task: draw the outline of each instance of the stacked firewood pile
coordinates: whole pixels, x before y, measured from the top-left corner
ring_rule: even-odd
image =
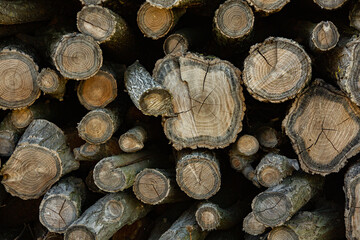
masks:
[[[360,150],[360,36],[360,2],[353,0],[83,0],[17,0],[0,0],[0,154],[1,158],[0,215],[0,239],[141,240],[286,239],[303,240],[360,239],[360,164],[356,155]]]

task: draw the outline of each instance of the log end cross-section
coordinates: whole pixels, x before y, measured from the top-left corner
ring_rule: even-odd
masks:
[[[170,91],[173,97],[173,102],[175,117],[167,118],[164,123],[164,131],[166,135],[173,143],[175,149],[204,147],[212,149],[225,147],[236,140],[237,135],[242,129],[242,121],[245,109],[244,98],[242,94],[240,71],[228,62],[218,59],[189,53],[180,58],[168,56],[163,59],[158,61],[154,70],[154,78]]]
[[[336,90],[331,86],[326,84],[320,80],[316,80],[314,84],[298,97],[283,122],[286,133],[292,141],[293,147],[298,155],[301,167],[304,171],[324,175],[334,172],[338,172],[345,164],[348,159],[359,151],[360,127],[360,110],[346,97],[341,92]]]
[[[245,60],[244,64],[243,79],[247,89],[253,97],[260,101],[276,103],[283,102],[294,97],[304,88],[306,83],[310,81],[312,71],[310,58],[301,46],[290,39],[269,37],[262,43],[252,46],[250,50],[250,54]]]
[[[271,14],[280,11],[288,2],[289,4],[290,0],[247,0],[251,6],[252,5],[255,9],[255,10],[260,12],[264,14],[265,15]]]
[[[312,45],[315,50],[323,51],[327,51],[333,49],[337,44],[339,40],[340,35],[338,31],[336,26],[330,21],[322,21],[316,25],[311,34],[311,40],[310,45],[311,47]]]

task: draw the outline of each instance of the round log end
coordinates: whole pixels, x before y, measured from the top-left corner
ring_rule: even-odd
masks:
[[[331,0],[314,0],[314,1],[317,5],[323,9],[330,10],[334,10],[341,7],[347,0],[335,0],[337,1]]]
[[[94,233],[93,233],[88,229],[84,226],[75,226],[68,228],[68,229],[65,234],[64,237],[65,240],[80,240],[78,239],[85,240],[96,240],[96,237]]]
[[[147,0],[148,4],[149,3],[153,6],[159,8],[171,8],[179,2],[182,0]]]
[[[34,118],[33,114],[31,110],[27,108],[23,108],[25,109],[18,110],[14,110],[11,114],[11,120],[13,125],[17,128],[24,128],[28,126],[34,119]]]
[[[221,218],[220,214],[217,210],[217,209],[216,205],[214,208],[214,204],[210,203],[207,203],[198,208],[195,214],[197,222],[203,231],[207,231],[214,230],[220,225],[220,218]]]
[[[164,40],[163,49],[165,54],[180,55],[181,55],[187,52],[189,47],[189,43],[188,41],[183,35],[174,33],[176,34],[172,34],[168,37],[167,37],[165,41]]]
[[[285,226],[283,226],[275,228],[269,233],[268,238],[270,240],[297,240],[299,239],[296,233],[291,229]]]
[[[152,116],[165,115],[167,116],[174,112],[173,111],[173,107],[171,99],[172,99],[171,95],[167,90],[158,88],[154,88],[146,92],[146,94],[143,94],[140,99],[140,106],[142,110],[142,112]]]
[[[52,56],[53,60],[58,71],[66,78],[78,80],[83,80],[89,78],[97,73],[101,67],[103,62],[102,52],[98,44],[92,37],[77,33],[71,33],[63,36],[61,40],[57,45],[55,50]]]
[[[259,149],[259,143],[257,139],[253,136],[249,135],[244,135],[240,137],[236,143],[237,150],[242,154],[246,156],[250,156],[256,154]]]
[[[333,49],[337,44],[339,40],[340,35],[338,31],[336,26],[330,21],[323,21],[319,23],[318,23],[311,33],[311,39],[312,43],[315,47],[315,49],[322,51],[327,51]]]
[[[261,171],[257,173],[258,177],[257,178],[260,184],[265,187],[269,187],[277,185],[281,180],[282,178],[281,174],[277,168],[269,166],[266,166],[268,167],[262,169]]]
[[[246,0],[248,1],[250,5],[254,6],[255,10],[258,11],[265,13],[266,15],[280,11],[286,4],[290,2],[290,0]]]
[[[124,188],[126,180],[126,178],[124,174],[120,169],[116,169],[111,162],[102,160],[102,161],[97,164],[94,169],[93,174],[94,182],[97,187],[102,190],[106,192],[115,192],[122,191]]]
[[[275,148],[279,143],[279,142],[276,130],[270,127],[261,127],[257,132],[257,138],[259,142],[260,145],[266,148]]]
[[[259,235],[265,232],[266,228],[263,224],[256,220],[255,216],[254,216],[253,212],[251,212],[244,218],[243,223],[243,230],[247,233],[253,235]]]
[[[53,70],[49,68],[43,68],[37,78],[37,83],[40,89],[45,93],[52,93],[56,91],[59,87],[60,82],[59,75]]]

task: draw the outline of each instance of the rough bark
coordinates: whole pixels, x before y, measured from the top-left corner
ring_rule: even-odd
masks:
[[[215,40],[221,45],[226,45],[238,43],[245,40],[249,36],[253,29],[254,25],[254,20],[255,18],[252,10],[249,6],[245,1],[237,0],[228,0],[221,4],[216,11],[213,21],[213,31],[215,35]]]
[[[197,224],[195,216],[196,207],[194,206],[184,212],[172,225],[159,239],[160,240],[174,240],[172,239],[181,240],[201,240],[205,239],[205,238],[208,233],[209,232],[203,231],[202,231],[198,224]]]
[[[107,0],[80,0],[80,2],[84,5],[94,5],[103,3],[109,1]]]
[[[242,121],[245,109],[244,99],[242,93],[240,71],[229,62],[212,57],[206,57],[192,53],[188,53],[184,56],[180,57],[176,57],[168,55],[156,63],[153,75],[155,80],[161,84],[172,94],[175,116],[165,119],[163,124],[165,134],[172,142],[175,149],[204,147],[212,149],[215,148],[224,148],[236,140],[236,136],[242,130]]]
[[[56,182],[64,175],[78,168],[80,164],[75,161],[70,149],[66,144],[66,140],[62,130],[52,123],[42,119],[33,120],[20,139],[14,152],[1,171],[3,178],[2,182],[9,193],[25,200],[38,198],[42,195]]]
[[[113,138],[112,138],[103,144],[98,145],[86,143],[81,146],[77,148],[74,148],[73,153],[74,151],[75,160],[82,161],[93,161],[95,162],[107,157],[120,154],[121,152],[120,148],[119,147],[117,139]]]
[[[265,232],[266,228],[266,226],[257,220],[253,212],[251,212],[244,218],[243,223],[243,230],[247,233],[254,236],[259,235]]]
[[[348,0],[317,0],[313,0],[317,5],[323,9],[330,10],[334,10],[339,8],[344,5],[347,1]]]
[[[125,86],[130,97],[136,107],[140,110],[146,115],[159,116],[157,115],[168,116],[173,115],[172,94],[160,84],[153,79],[148,71],[137,61],[135,63],[128,67],[125,73]]]
[[[176,202],[186,199],[185,195],[179,188],[176,183],[175,173],[170,170],[158,169],[154,169],[146,168],[137,174],[133,186],[133,191],[138,199],[147,204],[154,205]]]
[[[136,127],[130,129],[119,137],[119,145],[121,150],[125,152],[136,152],[144,148],[144,144],[147,140],[147,132],[144,128],[140,126],[136,126]]]
[[[279,146],[281,141],[280,140],[280,135],[274,128],[267,126],[262,126],[264,127],[260,127],[256,132],[256,137],[258,140],[260,145],[265,149],[271,149],[275,148]]]
[[[278,37],[277,38],[269,37],[263,43],[259,43],[251,47],[248,57],[245,59],[244,64],[243,79],[249,93],[255,98],[260,101],[276,103],[282,102],[294,98],[305,86],[310,81],[312,71],[310,58],[302,47],[294,41],[289,39]]]
[[[0,109],[17,109],[27,107],[34,103],[36,99],[40,96],[40,90],[36,82],[38,74],[38,65],[34,62],[35,54],[29,51],[27,47],[19,45],[9,45],[5,46],[0,46],[0,87],[1,91],[0,96]]]
[[[257,176],[257,180],[262,186],[267,187],[272,187],[278,185],[283,179],[292,174],[293,170],[299,170],[299,165],[296,159],[290,159],[282,155],[277,154],[273,153],[269,153],[261,159],[260,163],[257,166],[255,171]]]
[[[351,9],[349,13],[350,26],[354,28],[359,31],[360,31],[360,4],[359,2],[355,2]]]
[[[69,240],[85,239],[88,240],[108,240],[120,229],[124,226],[130,224],[143,217],[149,212],[150,208],[149,206],[143,204],[128,193],[112,193],[114,194],[109,194],[100,199],[83,213],[81,217],[72,224],[66,231],[64,239]]]
[[[50,232],[64,233],[69,226],[77,219],[80,217],[81,212],[81,208],[85,200],[86,192],[85,185],[81,179],[73,177],[69,177],[60,181],[49,190],[44,196],[40,205],[39,209],[39,220]]]
[[[155,7],[160,8],[170,9],[173,8],[180,8],[197,7],[205,5],[206,0],[146,0],[148,3]]]
[[[97,145],[102,144],[109,140],[119,127],[122,121],[119,114],[119,108],[113,107],[115,108],[102,108],[93,110],[89,112],[84,116],[80,122],[77,127],[80,137],[88,143]]]
[[[134,185],[135,178],[138,173],[144,169],[158,166],[161,159],[158,155],[146,150],[135,153],[126,153],[102,159],[102,160],[97,163],[94,169],[93,175],[95,184],[102,190],[106,192],[115,192],[122,191]]]
[[[343,235],[343,224],[341,221],[341,215],[339,211],[332,209],[323,209],[310,212],[305,211],[299,213],[294,217],[282,226],[274,228],[268,235],[268,240],[323,240],[342,239]]]
[[[283,121],[283,126],[293,145],[294,150],[298,154],[301,167],[306,172],[326,175],[333,172],[338,172],[346,163],[347,159],[359,152],[360,148],[359,142],[360,132],[360,110],[342,93],[318,78],[313,84],[300,95],[297,98]]]
[[[263,14],[263,15],[267,15],[275,13],[281,10],[286,4],[290,2],[290,0],[276,0],[272,1],[260,0],[247,0],[248,3],[256,9],[254,10]]]
[[[65,93],[67,80],[56,71],[50,68],[43,68],[39,74],[36,80],[37,84],[42,91],[46,94],[50,94],[49,95],[62,101]]]
[[[265,225],[271,227],[280,226],[288,220],[303,206],[313,197],[318,194],[323,185],[324,179],[317,175],[313,176],[304,174],[298,174],[287,178],[277,186],[269,188],[255,197],[252,202],[252,208],[256,220]]]
[[[196,199],[207,199],[214,195],[219,191],[221,183],[221,176],[219,162],[214,153],[210,151],[200,150],[188,151],[184,150],[177,154],[176,175],[176,180],[182,191],[183,191],[190,197]]]
[[[172,30],[180,18],[186,11],[185,9],[181,8],[167,9],[163,9],[151,6],[148,2],[143,3],[137,13],[137,23],[139,28],[144,35],[145,36],[151,38],[155,40],[163,37],[171,30]]]
[[[4,117],[4,118],[0,124],[0,156],[2,156],[9,157],[13,152],[19,139],[25,130],[26,129],[20,129],[15,127],[12,122],[11,117],[11,112]]]

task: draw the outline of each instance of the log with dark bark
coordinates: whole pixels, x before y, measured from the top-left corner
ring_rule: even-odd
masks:
[[[270,188],[256,196],[252,202],[252,208],[256,220],[265,225],[271,227],[280,226],[288,220],[302,207],[321,190],[324,182],[323,178],[317,175],[313,176],[304,174],[297,174],[287,178],[280,184]]]
[[[134,197],[128,193],[112,193],[114,194],[109,194],[99,200],[82,214],[80,218],[73,223],[66,231],[64,239],[69,240],[85,239],[88,240],[108,240],[121,228],[126,225],[128,225],[145,216],[150,211],[150,207],[144,204],[143,204]]]
[[[253,212],[251,212],[244,218],[243,223],[243,230],[247,233],[254,236],[259,235],[265,232],[266,228],[266,226],[262,223],[257,220]]]
[[[82,161],[98,161],[104,158],[119,154],[122,152],[121,151],[118,144],[118,140],[116,138],[112,138],[103,144],[98,145],[86,143],[81,146],[77,148],[74,148],[73,153],[74,151],[75,160]]]
[[[214,195],[219,191],[221,183],[221,178],[220,167],[219,162],[214,152],[202,150],[198,150],[190,151],[184,150],[177,153],[176,176],[176,180],[181,189],[190,197],[197,199],[207,199]]]
[[[133,187],[133,191],[138,199],[147,204],[154,205],[182,201],[186,199],[186,195],[180,190],[176,183],[175,172],[170,170],[158,169],[154,169],[146,168],[137,174],[134,183]]]
[[[94,169],[93,175],[95,184],[102,190],[106,192],[118,192],[133,186],[135,179],[136,175],[141,171],[146,168],[157,167],[162,159],[160,156],[147,150],[143,150],[135,153],[125,153],[103,159],[97,163]]]
[[[118,107],[114,107],[112,108],[101,108],[93,110],[89,112],[84,116],[80,122],[77,127],[80,137],[88,143],[97,145],[102,144],[109,140],[119,127],[122,121],[119,111],[120,111]]]
[[[265,15],[267,15],[275,13],[281,10],[286,4],[290,2],[290,0],[275,0],[271,1],[261,0],[247,0],[249,4],[255,8],[255,11],[259,12]]]
[[[214,31],[216,41],[221,45],[226,45],[238,43],[242,41],[248,36],[249,36],[253,29],[254,23],[255,18],[253,13],[247,2],[239,0],[228,0],[222,3],[216,11],[213,21],[214,22],[213,33]]]
[[[229,62],[212,57],[206,57],[198,54],[188,53],[181,57],[167,56],[157,62],[153,73],[154,79],[164,86],[173,95],[173,103],[175,116],[165,119],[164,126],[164,131],[166,135],[173,143],[175,149],[204,147],[209,148],[222,148],[227,146],[236,140],[236,136],[242,130],[242,121],[245,109],[244,99],[242,94],[240,71]]]
[[[283,179],[292,174],[293,170],[299,170],[299,165],[296,159],[291,159],[281,155],[273,153],[269,153],[261,159],[260,163],[257,166],[255,171],[256,171],[257,180],[262,186],[267,187],[272,187],[278,185]]]
[[[341,212],[335,209],[321,209],[310,212],[306,211],[299,213],[286,223],[282,226],[274,228],[268,235],[268,240],[323,240],[342,239],[343,229],[343,225],[341,217]]]
[[[267,126],[263,126],[256,130],[256,138],[258,139],[259,143],[263,149],[267,150],[276,148],[280,145],[281,141],[281,137],[279,133],[274,128]]]
[[[205,4],[206,0],[145,0],[153,6],[159,8],[164,8],[168,9],[175,8],[180,8],[197,7],[201,6]]]
[[[43,68],[39,74],[36,80],[37,83],[39,87],[45,94],[49,94],[49,95],[62,101],[65,93],[66,87],[67,79],[62,76],[56,71],[50,68]]]
[[[172,30],[180,18],[186,11],[185,9],[181,8],[168,9],[153,7],[147,2],[143,3],[137,13],[137,23],[139,28],[144,35],[155,40],[163,37],[171,30]]]
[[[299,44],[292,40],[279,37],[268,37],[263,43],[259,43],[251,47],[250,54],[244,61],[243,79],[247,89],[253,97],[260,101],[276,103],[282,102],[294,98],[305,86],[310,81],[312,71],[310,58],[303,48]]]
[[[324,175],[334,172],[338,172],[346,163],[347,159],[359,152],[360,148],[359,142],[360,132],[360,110],[342,93],[318,78],[313,84],[300,95],[296,99],[283,122],[283,126],[292,143],[296,153],[298,154],[301,167],[306,172]]]
[[[70,149],[66,144],[66,140],[63,131],[54,124],[48,121],[41,119],[33,121],[26,130],[19,141],[16,149],[2,169],[1,174],[3,177],[2,182],[9,193],[25,200],[38,198],[42,195],[56,182],[64,175],[78,168],[80,164],[75,161]]]
[[[126,69],[124,80],[125,82],[126,89],[131,99],[136,107],[140,110],[146,115],[160,116],[169,116],[173,115],[173,110],[172,97],[171,93],[160,84],[153,79],[148,71],[137,61]]]
[[[16,128],[12,122],[11,117],[11,113],[10,113],[5,116],[0,124],[0,156],[4,156],[9,157],[13,152],[19,139],[25,130],[26,129],[20,128]]]
[[[323,9],[330,10],[334,10],[339,8],[344,5],[347,1],[348,0],[335,0],[337,1],[329,0],[313,0],[317,5]]]
[[[80,2],[84,5],[92,5],[101,4],[108,1],[109,0],[80,0]]]
[[[119,137],[119,145],[121,150],[125,152],[136,152],[144,148],[144,144],[147,140],[147,132],[144,128],[140,126],[136,126],[136,127],[130,129]]]
[[[359,2],[355,2],[351,9],[349,13],[350,26],[358,30],[359,32],[360,28],[360,4]]]
[[[49,190],[44,196],[40,205],[39,209],[39,220],[50,232],[64,233],[69,226],[77,219],[80,217],[81,212],[81,208],[85,200],[86,194],[85,185],[81,179],[72,177],[68,177],[60,181]]]
[[[40,90],[36,82],[38,74],[38,65],[34,60],[36,57],[34,53],[25,46],[19,45],[12,45],[0,46],[0,90],[1,88],[0,97],[0,109],[17,109],[27,107],[34,103],[36,99],[40,96]]]

